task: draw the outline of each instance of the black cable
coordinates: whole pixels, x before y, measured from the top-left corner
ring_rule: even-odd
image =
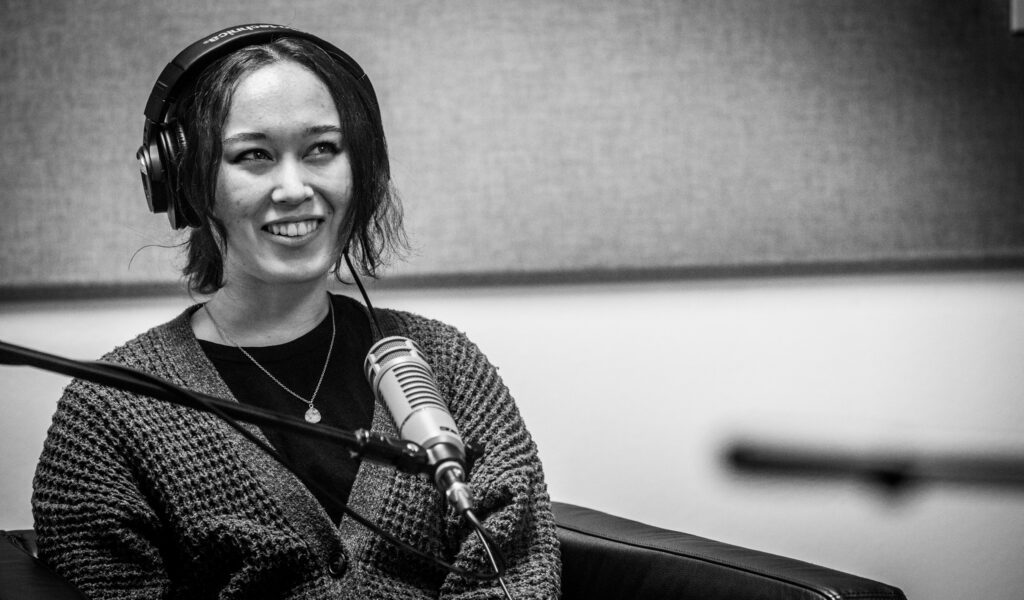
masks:
[[[343,251],[343,257],[346,263],[367,308],[374,340],[379,340],[384,336],[376,317],[376,314],[368,295],[351,261],[348,250],[348,245]]]
[[[495,572],[495,575],[505,595],[508,600],[513,600],[512,596],[502,576],[506,569],[503,556],[499,551],[497,555],[491,550],[498,547],[489,533],[472,510],[468,510],[463,514],[473,527]]]

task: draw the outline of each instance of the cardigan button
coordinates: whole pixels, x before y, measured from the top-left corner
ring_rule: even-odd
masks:
[[[336,578],[341,578],[347,570],[348,565],[344,555],[340,555],[331,562],[328,567],[329,573]]]

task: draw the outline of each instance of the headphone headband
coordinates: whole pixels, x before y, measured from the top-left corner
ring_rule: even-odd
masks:
[[[150,123],[162,123],[177,100],[177,94],[212,62],[242,47],[271,42],[281,37],[294,37],[312,41],[335,58],[366,90],[376,105],[376,97],[368,77],[355,60],[333,45],[311,34],[282,25],[256,23],[226,28],[195,42],[180,52],[168,63],[159,76],[148,99],[144,113]]]
[[[146,103],[143,142],[137,154],[148,204],[152,212],[167,212],[172,227],[198,226],[198,219],[187,203],[175,196],[172,173],[184,138],[177,126],[168,126],[173,120],[173,113],[181,94],[188,90],[200,73],[218,59],[246,46],[270,43],[282,37],[300,38],[310,41],[326,52],[348,73],[354,78],[360,88],[371,120],[377,129],[381,128],[379,107],[375,92],[367,75],[354,59],[335,46],[313,35],[282,25],[255,23],[222,29],[193,43],[177,54],[161,72]]]

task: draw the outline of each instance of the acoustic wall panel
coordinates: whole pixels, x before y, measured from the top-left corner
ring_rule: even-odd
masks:
[[[282,22],[323,36],[350,52],[369,72],[381,99],[398,184],[415,253],[388,273],[395,280],[593,276],[841,266],[1024,263],[1024,38],[1010,34],[1010,5],[1002,0],[956,3],[921,0],[778,0],[766,4],[736,0],[590,1],[303,2],[256,1],[235,5],[200,2],[7,2],[0,40],[0,133],[4,218],[0,220],[0,279],[3,293],[126,286],[132,289],[176,283],[182,237],[169,232],[164,217],[147,213],[133,158],[141,137],[142,107],[158,71],[186,43],[216,28],[247,22]]]

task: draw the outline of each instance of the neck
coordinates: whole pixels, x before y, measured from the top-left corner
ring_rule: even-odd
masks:
[[[206,310],[197,311],[192,318],[193,329],[198,338],[225,344],[236,343],[243,346],[263,346],[281,344],[295,339],[313,329],[328,313],[329,298],[326,287],[326,280],[315,285],[297,286],[276,286],[270,289],[252,290],[230,285],[218,290],[206,304]],[[232,340],[225,340],[217,331],[207,311],[211,312],[217,324]]]

